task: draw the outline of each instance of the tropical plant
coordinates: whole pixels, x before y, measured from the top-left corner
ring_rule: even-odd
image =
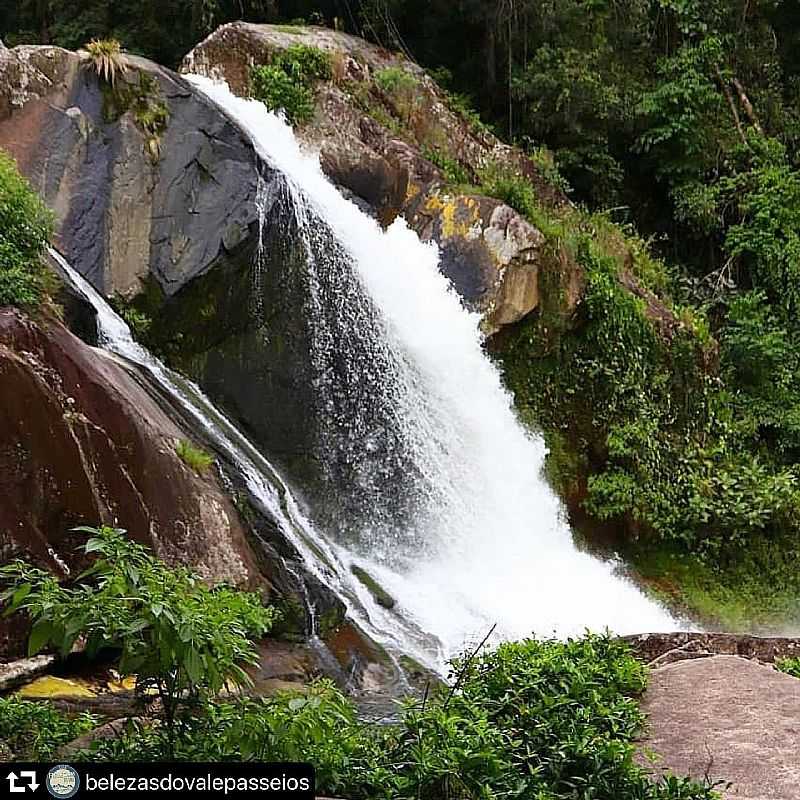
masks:
[[[170,568],[141,545],[129,539],[122,530],[107,528],[77,528],[91,536],[83,549],[96,560],[81,576],[74,589],[60,585],[55,577],[19,560],[0,568],[0,577],[9,587],[0,597],[8,605],[7,612],[23,611],[33,624],[27,650],[32,656],[48,646],[53,646],[65,657],[79,638],[84,639],[89,658],[104,649],[119,649],[119,673],[136,678],[136,693],[143,699],[154,693],[162,703],[166,753],[173,755],[182,709],[196,706],[219,693],[223,688],[247,685],[251,681],[244,668],[258,661],[251,637],[267,633],[275,616],[256,596],[224,586],[210,588],[186,568]]]
[[[94,68],[98,76],[107,82],[113,87],[118,76],[124,74],[127,70],[126,60],[122,50],[120,42],[115,39],[94,39],[84,46],[86,62]]]

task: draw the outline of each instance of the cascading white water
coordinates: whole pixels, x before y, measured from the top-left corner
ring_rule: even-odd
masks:
[[[341,554],[367,569],[397,598],[402,615],[441,641],[445,655],[457,652],[496,623],[500,637],[515,638],[535,633],[564,635],[608,627],[618,633],[674,629],[676,622],[615,571],[615,566],[576,550],[560,504],[541,476],[545,450],[541,439],[527,433],[517,419],[498,372],[483,352],[478,316],[467,312],[438,268],[437,248],[425,244],[399,219],[386,231],[338,192],[321,171],[318,159],[302,153],[290,127],[258,102],[235,97],[225,85],[196,75],[188,79],[247,132],[261,156],[285,177],[301,235],[305,237],[313,301],[307,312],[319,316],[315,345],[319,361],[357,336],[362,344],[371,337],[370,359],[360,358],[373,407],[361,414],[351,401],[346,418],[332,414],[322,427],[323,439],[351,469],[354,486],[342,487],[342,495],[364,493],[364,519],[351,521],[357,535],[336,542]],[[324,297],[313,289],[334,269],[350,269],[360,291],[333,291],[333,313],[351,321],[344,336],[325,322]],[[381,485],[387,490],[386,505],[396,503],[396,495],[407,494],[399,524],[387,526],[373,507],[381,504]],[[375,478],[395,456],[409,473],[408,486],[389,486],[403,471],[385,472],[383,485]],[[382,610],[373,609],[382,627],[392,623]],[[319,386],[319,392],[335,398],[334,387]],[[338,252],[326,263],[325,244]],[[321,227],[327,228],[333,239],[317,235]]]
[[[408,654],[435,669],[443,667],[442,655],[413,623],[380,607],[373,596],[352,574],[349,554],[315,527],[301,511],[289,487],[275,468],[194,383],[171,370],[133,339],[129,327],[96,290],[54,249],[50,249],[50,255],[67,283],[96,311],[99,344],[124,363],[143,371],[193,422],[198,432],[203,431],[218,453],[226,457],[236,467],[253,496],[280,528],[283,535],[297,550],[307,570],[326,585],[342,600],[349,614],[374,640],[383,644],[391,651]],[[315,610],[309,602],[313,637]]]

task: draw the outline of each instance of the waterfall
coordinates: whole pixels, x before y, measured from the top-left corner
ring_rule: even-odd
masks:
[[[422,631],[401,616],[393,615],[378,605],[372,595],[353,575],[350,569],[351,560],[347,552],[331,541],[303,514],[288,484],[268,460],[211,401],[196,384],[170,369],[133,339],[129,327],[100,294],[52,247],[49,254],[66,283],[92,306],[97,316],[98,344],[123,364],[145,374],[170,402],[175,404],[192,423],[194,432],[205,437],[217,453],[237,469],[253,498],[278,526],[285,540],[296,549],[307,571],[330,588],[344,604],[350,617],[374,640],[387,647],[390,653],[407,653],[434,669],[442,667],[441,653],[436,651]],[[308,609],[311,619],[311,637],[316,638],[313,604],[309,600]]]
[[[619,633],[673,629],[676,621],[619,574],[618,565],[596,559],[576,549],[561,505],[542,477],[545,444],[521,426],[498,372],[484,352],[478,316],[468,312],[438,267],[437,247],[422,243],[400,218],[386,230],[340,194],[322,173],[318,159],[302,152],[289,125],[258,102],[235,97],[225,84],[191,75],[189,80],[248,133],[259,155],[283,176],[284,187],[306,255],[307,302],[303,311],[310,325],[319,453],[328,486],[319,510],[329,541],[341,559],[366,569],[395,597],[404,623],[436,637],[445,655],[458,651],[496,624],[501,638],[517,638],[533,633],[565,635],[607,628]],[[384,627],[393,624],[383,610],[374,609],[373,621]]]

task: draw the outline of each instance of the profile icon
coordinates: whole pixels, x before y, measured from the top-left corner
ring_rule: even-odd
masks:
[[[80,787],[80,778],[78,772],[71,766],[62,764],[54,766],[48,771],[45,781],[45,786],[52,797],[64,800],[73,797],[77,792]]]

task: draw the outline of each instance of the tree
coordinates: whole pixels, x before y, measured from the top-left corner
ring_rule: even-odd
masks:
[[[167,754],[173,754],[181,712],[217,695],[225,686],[243,686],[251,682],[244,668],[257,663],[257,655],[251,637],[265,635],[275,617],[272,609],[263,606],[259,597],[224,586],[210,588],[186,568],[171,568],[148,552],[146,548],[130,540],[122,530],[105,527],[76,529],[91,534],[84,551],[97,557],[93,565],[79,577],[77,587],[62,587],[53,576],[19,560],[0,568],[0,579],[11,585],[0,597],[8,606],[6,614],[23,611],[33,623],[28,650],[32,656],[51,644],[65,657],[80,638],[90,657],[105,649],[120,650],[119,669],[123,675],[136,676],[136,692],[142,700],[155,692],[162,702]]]

